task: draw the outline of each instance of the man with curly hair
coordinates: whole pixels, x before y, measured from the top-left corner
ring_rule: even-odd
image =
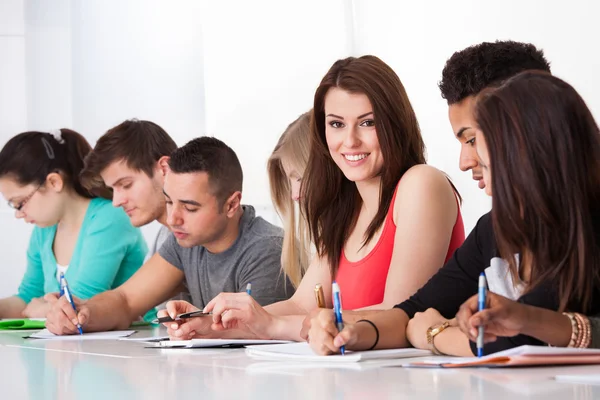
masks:
[[[459,162],[460,169],[465,172],[471,170],[474,180],[478,181],[478,185],[481,190],[485,187],[475,148],[475,139],[474,122],[471,110],[475,96],[486,87],[500,84],[505,80],[525,70],[542,70],[550,73],[550,64],[544,56],[543,51],[537,48],[533,44],[510,41],[497,41],[495,42],[485,42],[468,47],[453,54],[447,61],[442,73],[442,79],[439,85],[442,97],[447,100],[449,107],[449,117],[455,136],[461,143],[461,150]]]

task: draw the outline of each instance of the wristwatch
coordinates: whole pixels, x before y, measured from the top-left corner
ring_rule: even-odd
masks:
[[[449,327],[451,322],[447,321],[439,325],[435,325],[427,329],[427,342],[431,347],[433,353],[437,355],[440,355],[444,353],[442,353],[435,347],[434,340],[435,336],[442,332],[443,331],[448,327]]]

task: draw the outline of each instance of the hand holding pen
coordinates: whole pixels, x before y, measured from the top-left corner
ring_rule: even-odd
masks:
[[[61,274],[60,278],[60,282],[61,292],[65,294],[64,295],[67,300],[70,304],[73,309],[73,310],[77,315],[77,310],[75,305],[66,279],[63,274]],[[84,334],[83,333],[81,326],[78,320],[77,321],[76,325],[80,335]]]
[[[456,315],[458,325],[461,330],[471,341],[476,342],[479,334],[479,327],[483,325],[484,329],[483,343],[495,342],[498,337],[512,337],[521,334],[526,334],[526,327],[532,320],[532,314],[536,312],[536,308],[525,304],[514,301],[500,295],[487,291],[486,296],[485,308],[479,312],[479,295],[474,295],[463,304]]]
[[[334,281],[332,284],[332,290],[334,310],[335,319],[338,332],[342,332],[344,326],[342,316],[342,310],[341,295],[339,285]],[[341,355],[345,355],[345,347],[343,344],[340,348]]]

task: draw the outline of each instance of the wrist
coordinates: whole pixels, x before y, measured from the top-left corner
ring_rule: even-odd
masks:
[[[517,331],[521,334],[529,336],[533,336],[537,328],[540,324],[540,316],[541,314],[539,309],[534,312],[534,308],[528,305],[520,303],[517,303],[519,307],[522,307],[522,312],[516,315],[522,315],[520,320],[518,322]]]
[[[262,336],[265,336],[258,339],[275,340],[299,340],[295,337],[290,337],[286,329],[290,325],[286,323],[285,317],[280,316],[276,316],[270,315],[269,321],[267,323]]]

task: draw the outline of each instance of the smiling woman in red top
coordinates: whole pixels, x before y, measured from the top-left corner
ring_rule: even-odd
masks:
[[[409,297],[430,279],[465,238],[456,190],[442,172],[425,164],[425,148],[416,117],[401,81],[392,69],[377,57],[365,56],[359,58],[352,57],[337,61],[325,75],[315,93],[310,135],[312,145],[308,165],[302,180],[302,211],[307,220],[317,252],[295,293],[290,299],[262,308],[246,294],[224,293],[212,300],[204,310],[213,312],[213,325],[209,327],[205,319],[193,319],[178,326],[174,336],[187,338],[186,333],[193,332],[201,336],[220,330],[227,337],[254,337],[301,340],[301,325],[306,315],[317,308],[314,295],[315,284],[321,284],[325,292],[326,306],[331,307],[331,280],[337,280],[341,289],[344,309],[387,309]]]

